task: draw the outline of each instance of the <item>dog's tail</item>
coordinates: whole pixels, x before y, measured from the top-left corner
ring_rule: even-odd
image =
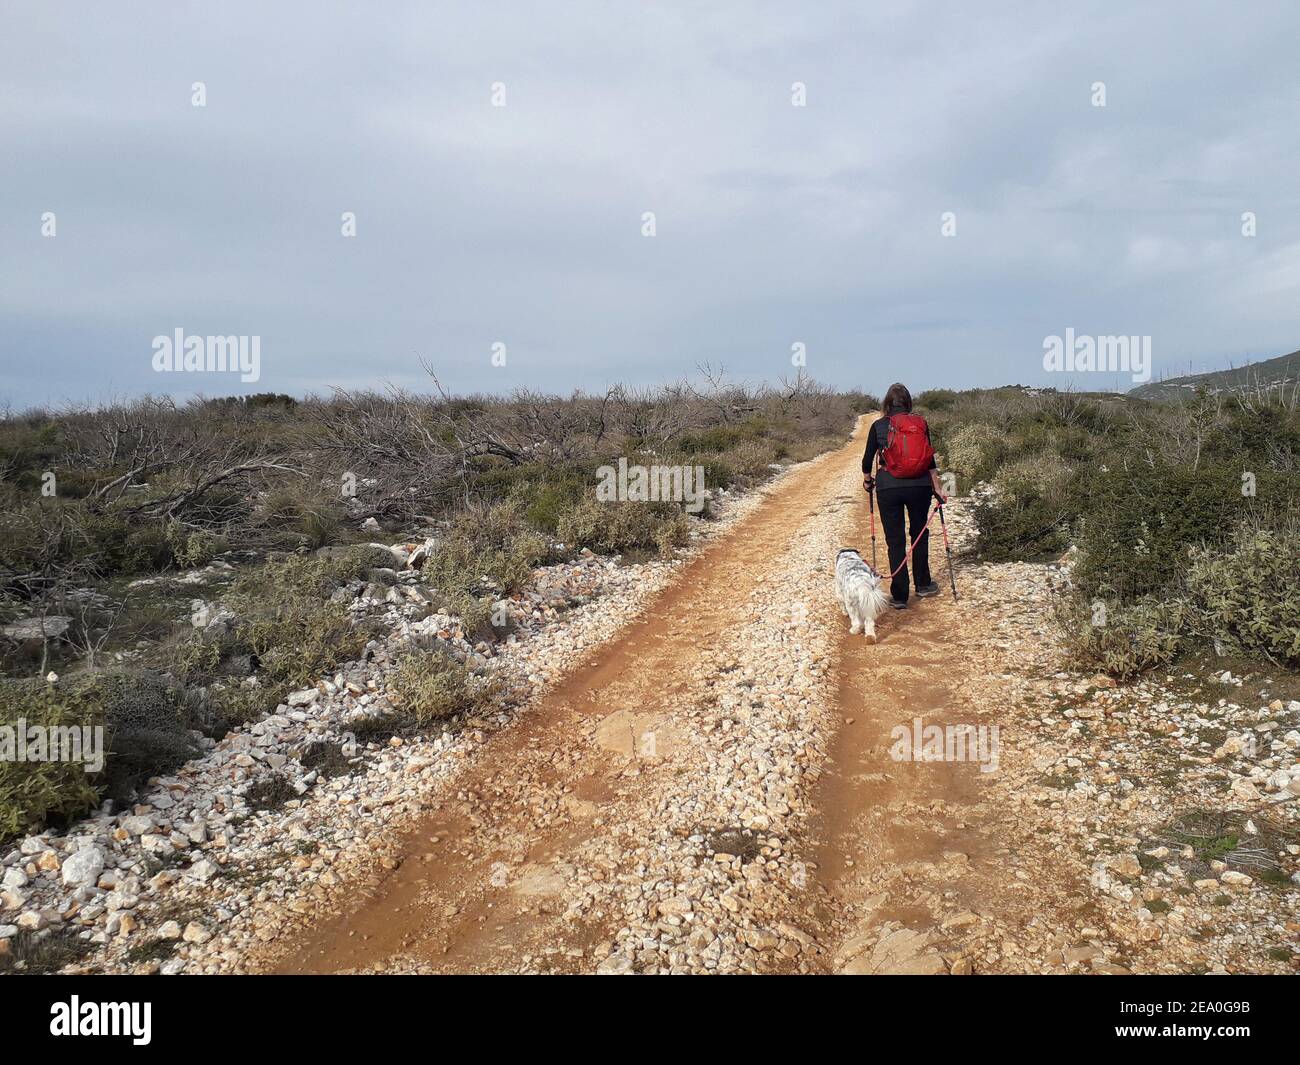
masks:
[[[888,605],[889,595],[881,581],[861,581],[856,583],[853,593],[860,615],[866,619],[878,617]]]

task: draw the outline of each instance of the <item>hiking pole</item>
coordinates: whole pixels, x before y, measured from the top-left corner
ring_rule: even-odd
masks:
[[[878,573],[877,564],[876,529],[874,519],[874,482],[873,487],[868,489],[869,503],[871,518],[872,563],[872,570]]]
[[[945,550],[954,601],[959,598],[956,586],[948,535],[946,529],[946,522],[944,518],[943,504],[939,503],[937,507],[942,529],[945,546]]]

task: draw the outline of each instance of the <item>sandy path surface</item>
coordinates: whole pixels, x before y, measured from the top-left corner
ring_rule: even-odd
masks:
[[[961,636],[964,604],[944,595],[882,618],[877,646],[851,636],[833,600],[833,559],[838,547],[855,543],[868,555],[870,532],[859,468],[865,420],[848,444],[781,477],[754,511],[692,561],[639,620],[597,651],[482,750],[347,913],[320,921],[296,941],[275,943],[262,967],[284,972],[423,971],[708,972],[969,971],[962,931],[1016,901],[1003,897],[980,767],[972,762],[917,764],[890,759],[890,729],[913,720],[975,723],[965,692],[981,669],[978,634]],[[931,551],[936,577],[947,580],[937,536]],[[964,535],[960,507],[953,507],[949,531]]]

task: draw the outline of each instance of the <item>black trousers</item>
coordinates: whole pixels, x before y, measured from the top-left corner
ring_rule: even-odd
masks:
[[[932,486],[927,485],[901,486],[877,490],[878,509],[888,549],[889,571],[894,571],[903,563],[908,547],[926,522],[933,493]],[[915,585],[919,589],[928,585],[931,581],[928,553],[929,530],[921,536],[912,554],[911,563]],[[892,580],[890,591],[895,599],[906,602],[909,596],[908,567],[903,567]],[[908,524],[905,532],[904,514]]]

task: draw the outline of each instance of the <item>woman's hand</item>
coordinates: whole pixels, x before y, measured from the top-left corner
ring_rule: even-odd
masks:
[[[930,476],[933,492],[941,504],[947,503],[947,497],[942,490],[937,470],[931,469]]]
[[[874,489],[874,478],[868,474],[864,474],[863,479],[863,485],[864,491],[871,493]]]

